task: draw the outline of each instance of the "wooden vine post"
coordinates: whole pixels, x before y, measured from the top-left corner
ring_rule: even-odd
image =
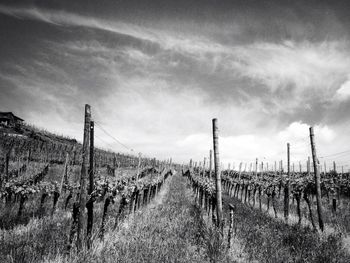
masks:
[[[90,123],[90,143],[89,164],[89,172],[88,170],[89,176],[89,186],[88,190],[89,200],[87,204],[87,247],[90,248],[91,244],[91,236],[93,224],[93,200],[91,196],[94,190],[94,123],[92,120]]]
[[[5,176],[5,181],[8,181],[9,179],[9,166],[11,155],[14,145],[14,141],[11,141],[11,142],[7,149],[5,149],[5,172],[6,178]]]
[[[284,173],[283,162],[283,160],[280,161],[281,170],[281,174]]]
[[[310,138],[312,154],[314,171],[314,175],[316,188],[316,193],[317,211],[318,213],[319,225],[322,232],[324,230],[323,213],[322,205],[321,200],[321,196],[320,179],[320,175],[318,167],[318,161],[316,152],[316,148],[314,140],[314,134],[313,127],[309,127],[310,134]]]
[[[28,170],[29,166],[31,157],[31,146],[29,146],[29,148],[27,152],[27,156],[26,165],[27,168],[25,172],[26,176],[28,176],[28,172],[29,168]]]
[[[63,187],[64,184],[68,184],[68,168],[69,158],[69,154],[67,151],[66,156],[63,172],[60,185],[59,192],[61,194]]]
[[[288,223],[289,213],[289,203],[290,189],[289,185],[290,175],[290,145],[291,144],[287,143],[287,179],[286,184],[284,188],[284,214],[285,222]]]
[[[238,180],[242,179],[241,178],[242,165],[242,161],[241,163],[240,161],[239,170]]]
[[[116,154],[114,154],[114,160],[113,158],[114,162],[114,176],[116,181],[117,181],[118,175],[118,169],[120,165],[119,161],[118,163],[117,160]]]
[[[138,156],[138,163],[137,170],[136,181],[138,181],[139,177],[140,170],[141,160],[141,153],[139,153]]]
[[[117,173],[116,169],[117,163],[116,155],[114,153],[113,156],[113,176],[116,177],[118,176],[116,175]]]
[[[209,178],[211,178],[212,174],[212,150],[210,150],[209,153]]]
[[[332,196],[332,205],[333,211],[335,214],[337,207],[337,202],[336,198],[337,196],[337,192],[336,187],[333,187]],[[335,176],[335,177],[331,178],[333,179],[332,182],[333,180],[333,185],[334,185],[338,184],[336,182],[337,174],[336,163],[337,162],[333,161],[333,172]]]
[[[213,135],[213,140],[214,160],[214,169],[216,181],[216,197],[217,221],[217,225],[220,229],[223,227],[222,220],[222,200],[221,181],[221,177],[219,163],[220,165],[219,154],[219,146],[218,123],[216,118],[215,117],[212,121]]]
[[[87,185],[88,173],[87,168],[89,164],[89,136],[90,130],[91,114],[91,110],[90,105],[86,104],[85,107],[85,112],[84,135],[83,139],[82,158],[82,162],[80,182],[79,209],[78,225],[77,232],[77,245],[78,249],[81,249],[83,244],[83,235],[85,212],[84,214],[87,197]]]
[[[228,248],[232,247],[231,246],[231,241],[233,233],[234,222],[233,218],[234,220],[234,206],[231,204],[229,205],[230,209],[230,222],[228,234]]]

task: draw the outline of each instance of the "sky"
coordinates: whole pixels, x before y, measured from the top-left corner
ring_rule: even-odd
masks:
[[[202,161],[212,147],[212,118],[218,118],[220,159],[224,165],[254,162],[255,157],[264,162],[286,161],[286,143],[291,144],[291,160],[297,165],[300,160],[303,166],[310,153],[309,127],[314,125],[317,151],[320,163],[326,161],[328,167],[334,160],[340,168],[350,169],[350,57],[350,3],[346,1],[300,1],[226,0],[178,1],[160,0],[40,1],[13,1],[2,0],[0,6],[0,111],[12,111],[27,122],[54,132],[82,140],[84,104],[91,104],[93,118],[97,124],[96,131],[96,146],[116,151],[166,159],[172,157],[175,162]]]

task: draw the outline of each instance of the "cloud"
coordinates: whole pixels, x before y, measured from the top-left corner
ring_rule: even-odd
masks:
[[[240,162],[247,163],[248,169],[252,162],[255,167],[255,158],[258,158],[259,164],[262,162],[269,163],[271,167],[282,158],[284,164],[286,164],[287,148],[286,144],[289,142],[291,146],[291,162],[297,164],[301,161],[303,169],[306,169],[306,161],[308,156],[311,156],[311,149],[309,137],[309,125],[301,122],[294,122],[287,126],[281,131],[277,131],[264,135],[259,133],[245,134],[234,136],[220,136],[219,140],[220,160],[226,168],[228,163],[235,163],[237,167]],[[193,160],[198,161],[202,161],[203,156],[208,156],[211,148],[212,138],[210,133],[200,133],[198,134],[191,134],[177,142],[178,146],[185,147],[187,152],[192,152]],[[322,149],[322,153],[328,150],[333,150],[332,146],[337,138],[336,133],[333,129],[327,126],[315,126],[314,129],[318,149]]]
[[[221,87],[212,94],[230,93],[236,90],[241,98],[247,98],[259,96],[263,101],[274,104],[274,112],[286,111],[290,112],[304,103],[310,105],[310,101],[318,102],[327,101],[337,92],[338,86],[349,73],[350,62],[347,58],[349,54],[347,47],[349,43],[335,40],[319,43],[286,41],[281,43],[258,42],[250,44],[231,46],[225,46],[204,38],[195,38],[188,36],[174,36],[174,32],[160,31],[144,28],[145,30],[151,31],[153,36],[152,40],[162,48],[155,52],[140,48],[126,48],[121,52],[129,59],[139,63],[149,69],[151,68],[159,72],[174,69],[166,74],[184,74],[180,77],[186,77],[187,69],[191,70],[192,78],[199,82],[203,79],[202,88],[209,92],[213,91],[212,87],[206,85],[207,78],[217,79],[216,85]],[[299,97],[289,101],[290,96]],[[110,50],[110,54],[118,52]],[[260,90],[264,91],[262,98]],[[241,82],[246,79],[250,81]]]
[[[348,73],[350,62],[346,57],[349,55],[346,42],[336,41],[327,41],[316,43],[306,41],[300,42],[289,40],[281,43],[255,42],[251,44],[235,45],[225,45],[204,36],[191,35],[176,31],[152,28],[145,26],[84,16],[63,11],[23,7],[9,7],[0,5],[0,12],[4,14],[38,20],[64,26],[75,26],[88,27],[112,32],[118,34],[122,34],[159,45],[165,51],[180,53],[199,63],[206,65],[214,72],[221,69],[227,70],[232,74],[237,74],[243,77],[247,77],[264,84],[273,91],[280,88],[284,88],[289,84],[293,84],[300,89],[312,87],[334,91],[333,83]],[[133,56],[138,55],[140,59],[145,59],[145,53],[134,49]]]
[[[223,52],[225,49],[222,45],[208,41],[207,39],[193,36],[182,35],[178,32],[176,35],[172,35],[163,30],[159,30],[151,29],[133,24],[114,21],[109,21],[99,18],[100,19],[75,14],[63,11],[54,11],[47,9],[31,7],[11,7],[0,5],[0,13],[17,17],[39,20],[45,22],[63,26],[77,26],[93,28],[112,32],[114,33],[127,35],[139,39],[159,44],[166,50],[179,50],[187,52],[191,54],[200,54],[208,52]]]
[[[240,60],[232,65],[235,69],[240,70],[240,74],[262,81],[268,86],[273,89],[283,88],[288,83],[294,83],[297,89],[309,88],[311,87],[320,89],[331,88],[334,81],[337,77],[343,77],[348,71],[350,61],[345,55],[349,53],[344,49],[345,45],[337,41],[317,44],[307,43],[309,42],[297,43],[291,41],[287,41],[281,44],[267,43],[257,43],[237,48],[236,53]]]
[[[347,82],[350,66],[348,41],[336,39],[321,42],[286,40],[275,42],[252,38],[250,42],[220,41],[229,33],[227,29],[216,32],[217,39],[203,30],[193,30],[202,26],[193,22],[191,30],[170,29],[165,26],[155,27],[148,23],[140,24],[46,9],[22,7],[8,7],[0,5],[0,13],[23,19],[39,21],[58,30],[55,38],[38,40],[39,46],[32,47],[30,40],[22,44],[30,47],[30,53],[19,56],[21,60],[1,62],[0,66],[6,69],[0,74],[1,83],[10,83],[16,92],[10,92],[6,89],[8,96],[16,96],[28,120],[52,130],[61,129],[63,133],[81,138],[82,105],[89,102],[93,109],[93,117],[111,133],[132,149],[160,158],[173,156],[174,160],[187,161],[189,156],[200,161],[207,155],[212,143],[211,133],[211,119],[216,116],[220,122],[220,143],[222,162],[250,162],[257,158],[271,162],[285,157],[286,143],[291,142],[294,161],[303,160],[309,155],[308,125],[316,125],[316,138],[323,152],[336,150],[335,146],[342,147],[334,141],[346,141],[337,126],[325,122],[326,111],[337,112],[339,101],[332,99],[337,93],[345,102],[348,97]],[[99,145],[119,151],[124,149],[101,131],[97,131]],[[234,37],[239,38],[245,28],[235,24]],[[8,99],[2,98],[0,103],[5,104]]]
[[[309,141],[309,125],[301,122],[293,122],[284,130],[280,132],[279,132],[278,136],[279,140],[284,141],[293,141],[302,142]],[[335,135],[334,131],[327,126],[323,126],[317,125],[314,128],[315,133],[319,141],[328,143],[332,141],[335,137]]]
[[[334,98],[337,100],[341,101],[349,99],[350,95],[350,80],[348,80],[343,83],[343,85],[342,83],[339,89],[337,90]]]

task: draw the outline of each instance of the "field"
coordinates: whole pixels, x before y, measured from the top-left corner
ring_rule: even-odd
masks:
[[[345,0],[175,0],[103,0],[97,1],[75,0],[0,0],[0,263],[164,263],[350,263],[350,0]]]
[[[231,170],[220,171],[220,190],[217,190],[217,170],[205,165],[180,165],[172,163],[171,159],[164,161],[114,153],[93,147],[93,131],[83,145],[71,139],[38,130],[28,132],[30,125],[15,133],[3,128],[1,140],[2,149],[0,223],[1,245],[0,262],[301,262],[349,262],[350,201],[349,174],[322,173],[320,187],[321,191],[322,219],[318,211],[318,192],[312,172],[291,174],[281,171],[248,172]],[[84,147],[89,147],[89,155],[84,154]]]
[[[298,208],[297,201],[291,200],[289,204],[290,212],[287,223],[284,216],[284,189],[286,185],[281,182],[281,175],[273,176],[265,174],[255,179],[255,174],[241,174],[231,171],[224,171],[222,180],[224,189],[223,200],[223,209],[226,222],[232,222],[232,230],[244,246],[244,250],[249,260],[261,262],[348,262],[349,258],[348,229],[349,207],[348,196],[341,196],[341,204],[337,208],[337,212],[332,211],[333,207],[325,196],[323,200],[325,228],[322,233],[317,227],[318,218],[315,214],[316,201],[314,195],[309,192],[311,215],[307,203],[300,200],[300,211]],[[209,173],[203,173],[202,169],[195,169],[191,171],[187,171],[186,175],[192,183],[193,190],[196,194],[196,200],[200,207],[212,214],[214,222],[216,215],[215,210],[212,206],[215,201],[215,180],[209,177]],[[234,206],[233,217],[229,220],[229,204]],[[279,179],[279,183],[274,185],[274,179]],[[269,188],[275,186],[275,191]],[[312,216],[314,224],[310,222]],[[238,179],[239,175],[243,179]]]

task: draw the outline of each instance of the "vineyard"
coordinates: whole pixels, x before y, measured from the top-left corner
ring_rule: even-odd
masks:
[[[24,126],[20,130],[10,131],[4,127],[0,136],[2,158],[1,173],[0,203],[1,262],[113,262],[117,260],[123,262],[349,262],[347,243],[350,232],[350,175],[346,173],[338,174],[334,171],[320,174],[317,165],[312,168],[309,160],[307,171],[291,173],[289,161],[289,143],[287,173],[280,169],[258,169],[258,159],[254,171],[230,169],[222,170],[219,159],[217,120],[213,121],[213,148],[210,152],[209,161],[198,164],[192,161],[181,166],[172,162],[171,158],[165,161],[144,157],[118,153],[96,148],[94,144],[94,134],[95,128],[90,106],[85,105],[84,138],[82,145],[75,140]]]
[[[24,126],[21,130],[9,131],[3,126],[0,140],[2,157],[1,167],[0,204],[0,224],[2,240],[0,262],[36,262],[49,252],[53,247],[63,254],[68,254],[83,247],[90,247],[93,240],[97,239],[103,240],[106,231],[118,228],[125,218],[146,206],[155,198],[173,172],[169,161],[159,161],[154,158],[136,157],[131,155],[119,154],[96,148],[93,144],[93,131],[84,134],[89,139],[82,144],[73,139],[66,138],[45,132],[31,130],[31,126]],[[12,243],[8,243],[7,239],[16,238],[21,228],[33,226],[33,222],[41,222],[47,229],[36,230],[32,229],[28,231],[29,240],[17,240]],[[43,235],[49,230],[46,242],[52,242],[47,244],[40,244],[31,251],[27,251],[24,246],[36,241],[34,235]],[[93,122],[89,120],[85,124],[90,128]],[[28,259],[28,253],[33,253],[34,258]],[[84,155],[87,149],[83,147],[88,145],[88,155]],[[82,196],[84,196],[83,206],[80,206]]]
[[[313,157],[313,169],[311,173],[311,163],[309,158],[307,165],[307,172],[291,173],[290,160],[290,145],[287,143],[287,172],[283,171],[282,164],[278,172],[276,162],[273,170],[263,169],[263,162],[258,173],[258,159],[256,159],[255,170],[250,172],[242,171],[242,162],[238,170],[220,170],[218,146],[218,135],[217,120],[213,118],[214,166],[216,170],[212,170],[212,151],[209,152],[209,167],[206,166],[206,157],[203,163],[198,165],[191,160],[187,169],[183,174],[191,184],[195,197],[196,204],[205,211],[211,224],[215,226],[219,232],[221,240],[227,238],[227,247],[230,248],[233,234],[239,231],[243,240],[254,236],[255,240],[261,241],[250,248],[249,261],[258,258],[263,261],[274,262],[347,262],[349,258],[348,240],[350,228],[349,222],[350,216],[350,194],[349,173],[337,174],[335,169],[329,173],[323,172],[321,177],[314,142],[313,127],[310,128],[310,141]],[[245,226],[238,227],[239,213],[247,213],[243,219]],[[288,250],[287,255],[275,250],[275,247],[285,247],[287,244]],[[267,233],[252,233],[252,231],[260,231],[261,227],[268,228]],[[272,239],[279,238],[267,245],[265,239]],[[228,225],[228,230],[223,228]],[[254,244],[254,240],[249,240]],[[332,247],[331,251],[327,250]]]

